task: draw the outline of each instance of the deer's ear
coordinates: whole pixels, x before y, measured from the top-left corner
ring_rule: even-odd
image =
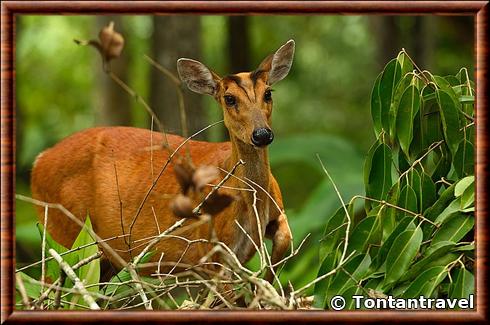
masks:
[[[202,94],[207,94],[213,96],[216,94],[218,86],[217,83],[219,77],[200,62],[190,59],[182,58],[177,61],[177,68],[180,78],[186,85],[189,89],[195,92]]]
[[[293,61],[294,54],[295,48],[295,44],[294,40],[290,40],[280,47],[275,53],[270,55],[265,59],[261,63],[256,71],[257,72],[264,71],[268,73],[267,83],[271,85],[285,78],[289,72]]]

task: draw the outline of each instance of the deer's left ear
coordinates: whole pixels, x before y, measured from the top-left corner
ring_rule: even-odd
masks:
[[[261,72],[263,71],[268,72],[267,84],[271,85],[285,78],[289,72],[292,64],[294,55],[295,47],[295,42],[291,39],[279,48],[274,54],[270,55],[265,59],[261,63],[256,71]]]

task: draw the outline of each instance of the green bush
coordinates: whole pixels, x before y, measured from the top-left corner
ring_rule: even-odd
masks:
[[[390,295],[394,297],[416,298],[420,296],[457,298],[468,297],[474,290],[474,142],[475,137],[474,116],[474,85],[464,67],[455,75],[441,77],[419,69],[404,51],[388,63],[375,81],[371,97],[371,111],[376,139],[365,159],[364,170],[365,195],[355,196],[327,220],[323,237],[320,241],[320,267],[315,285],[315,307],[330,308],[330,298],[341,294],[347,301],[346,309],[353,309],[352,296],[383,297]],[[359,217],[353,214],[356,201],[364,201],[365,216]]]

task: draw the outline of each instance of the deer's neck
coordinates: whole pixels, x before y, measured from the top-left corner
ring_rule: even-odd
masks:
[[[265,228],[268,223],[268,210],[269,202],[267,195],[264,191],[269,192],[270,170],[267,148],[259,149],[232,138],[232,153],[225,165],[225,169],[229,171],[240,159],[244,161],[244,165],[238,166],[234,175],[238,178],[231,178],[227,185],[237,188],[250,189],[249,185],[253,187],[256,191],[243,191],[233,192],[241,197],[235,201],[233,213],[233,217],[219,220],[218,222],[229,223],[231,227],[221,227],[218,229],[232,229],[232,231],[223,237],[223,240],[228,237],[228,243],[233,244],[231,247],[238,257],[240,261],[244,262],[251,258],[255,251],[250,239],[251,236],[256,245],[260,246],[259,228],[263,237],[265,233]],[[236,221],[243,227],[250,237],[245,236],[242,232],[235,224]],[[256,215],[260,220],[260,228],[257,224]]]
[[[232,146],[232,153],[228,163],[229,170],[241,159],[246,163],[242,166],[238,166],[235,176],[246,181],[250,180],[251,185],[258,191],[258,194],[263,192],[259,187],[252,184],[255,183],[267,191],[269,190],[269,181],[270,169],[267,148],[257,148],[253,146],[232,138],[231,140]],[[242,183],[241,187],[248,187]]]

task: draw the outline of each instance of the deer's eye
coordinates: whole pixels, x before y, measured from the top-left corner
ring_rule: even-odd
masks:
[[[265,102],[269,102],[272,101],[272,94],[270,89],[269,89],[265,91],[264,96],[264,100]]]
[[[235,106],[236,104],[236,98],[233,96],[229,95],[225,95],[224,98],[225,104],[228,106]]]

